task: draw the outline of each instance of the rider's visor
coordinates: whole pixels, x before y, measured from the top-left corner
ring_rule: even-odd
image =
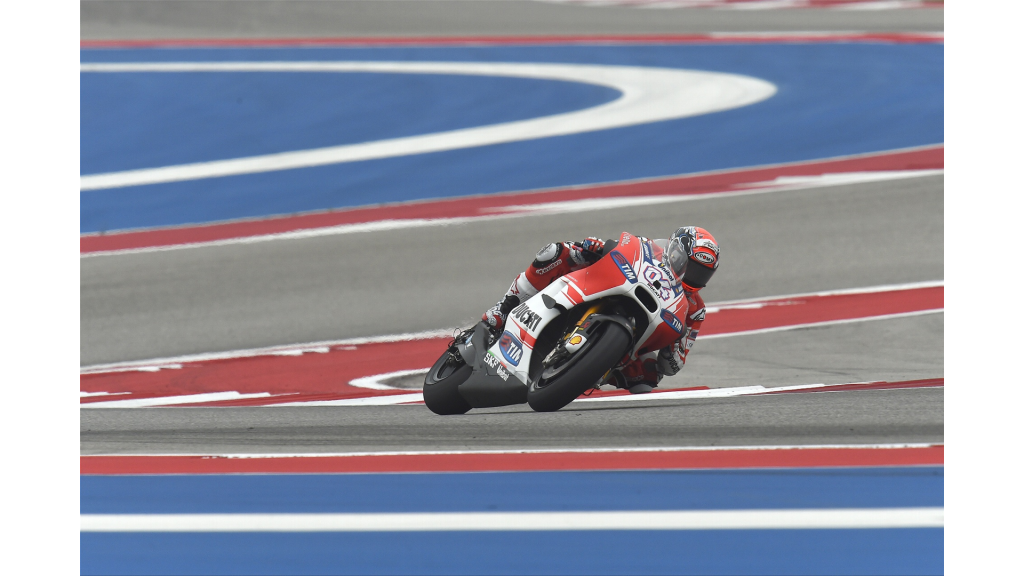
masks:
[[[674,273],[683,283],[694,288],[704,288],[716,270],[704,265],[689,258],[688,252],[682,244],[679,238],[673,238],[669,245],[665,255],[665,261]]]

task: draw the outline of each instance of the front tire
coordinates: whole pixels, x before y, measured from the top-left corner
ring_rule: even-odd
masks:
[[[472,408],[458,392],[458,387],[469,378],[472,372],[472,367],[456,359],[451,352],[446,351],[431,368],[427,373],[424,383],[423,394],[426,406],[433,412],[440,415],[464,414]]]
[[[539,377],[531,383],[527,393],[527,400],[532,409],[539,412],[557,411],[571,402],[591,387],[610,369],[614,367],[627,351],[631,343],[631,336],[624,327],[614,322],[607,322],[603,332],[595,338],[593,344],[578,352],[581,357],[573,359],[574,364],[565,372],[553,377],[551,381],[544,381]]]

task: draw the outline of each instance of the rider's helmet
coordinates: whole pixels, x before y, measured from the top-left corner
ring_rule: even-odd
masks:
[[[719,248],[714,238],[707,230],[697,227],[688,226],[679,228],[671,237],[665,251],[664,262],[676,275],[685,286],[693,291],[704,287],[717,269],[719,262]]]

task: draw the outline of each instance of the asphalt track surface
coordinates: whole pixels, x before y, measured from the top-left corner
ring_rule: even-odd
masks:
[[[545,243],[591,236],[617,237],[621,231],[662,238],[683,224],[702,225],[722,239],[723,265],[704,294],[706,302],[943,279],[942,176],[911,179],[666,204],[421,228],[152,253],[85,258],[81,263],[81,361],[83,365],[276,345],[418,331],[473,324],[481,311],[492,305]]]
[[[722,241],[724,265],[704,295],[712,301],[943,279],[943,179],[939,176],[901,180],[567,215],[520,218],[448,227],[360,234],[146,254],[88,258],[81,260],[81,365],[429,329],[467,324],[503,292],[511,278],[549,241],[630,232],[658,237],[688,222],[706,226]],[[523,407],[473,411],[465,417],[438,418],[421,406],[314,408],[170,408],[139,410],[83,410],[81,416],[81,453],[332,452],[386,450],[907,442],[943,441],[943,389],[910,390],[785,394],[753,397],[572,406],[555,414],[536,414]],[[942,10],[889,10],[880,12],[659,10],[565,6],[526,2],[288,2],[229,2],[87,2],[81,2],[82,40],[158,38],[607,34],[829,30],[886,31],[942,31]],[[699,342],[683,374],[664,381],[664,387],[848,382],[942,377],[942,314],[921,316]]]
[[[349,235],[82,260],[82,344],[105,345],[107,350],[82,357],[97,362],[416,330],[466,323],[495,299],[542,239],[613,233],[618,228],[654,235],[683,221],[701,222],[724,239],[723,256],[735,254],[708,289],[708,301],[942,279],[942,176],[677,203],[659,207],[516,219],[443,228]],[[82,453],[334,452],[408,449],[907,442],[942,442],[943,434],[942,390],[931,390],[838,392],[572,408],[555,414],[535,415],[524,407],[474,411],[467,417],[437,418],[421,406],[341,408],[188,408],[82,411]],[[915,379],[942,376],[943,315],[931,315],[701,341],[681,375],[663,381],[663,387],[773,385]],[[367,254],[384,254],[366,265]],[[394,281],[408,277],[425,279],[415,282]]]
[[[578,6],[519,0],[467,1],[456,0],[322,1],[261,1],[213,0],[207,1],[169,0],[127,1],[89,0],[80,2],[82,40],[222,38],[259,38],[431,36],[479,36],[627,34],[672,34],[718,32],[833,31],[902,32],[943,31],[943,9],[879,10],[758,10],[752,11],[689,9],[649,10],[615,6]]]
[[[714,446],[887,443],[892,442],[943,442],[943,389],[920,389],[773,395],[728,399],[573,405],[556,413],[535,413],[525,406],[475,410],[462,417],[439,418],[422,406],[255,408],[192,408],[84,410],[81,417],[82,454],[154,454],[319,453],[419,450],[458,450]]]

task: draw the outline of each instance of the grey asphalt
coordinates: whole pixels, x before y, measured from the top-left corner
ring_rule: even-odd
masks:
[[[656,237],[689,223],[710,228],[723,245],[723,265],[704,296],[711,301],[943,279],[943,180],[940,176],[555,216],[542,216],[451,226],[81,260],[81,365],[429,329],[467,324],[494,301],[543,244],[553,240],[616,235],[623,230]],[[522,407],[471,411],[466,417],[436,417],[421,406],[289,408],[169,408],[81,411],[81,453],[337,452],[342,451],[910,442],[943,441],[943,389],[906,390],[796,394],[705,400],[577,404],[557,413],[539,414]],[[82,39],[265,37],[602,34],[832,30],[942,31],[942,10],[863,11],[797,10],[760,11],[664,10],[569,6],[529,2],[337,2],[163,1],[121,2],[90,0],[80,2]],[[804,384],[930,378],[943,376],[943,315],[931,315],[700,341],[682,374],[662,382],[664,387]]]
[[[463,0],[261,1],[223,0],[84,0],[80,1],[82,40],[134,39],[267,37],[500,36],[560,34],[667,34],[719,32],[822,31],[943,31],[943,9],[873,10],[773,10],[641,9],[617,6],[581,6],[519,0],[467,1]]]
[[[769,395],[719,399],[630,403],[576,403],[556,413],[534,413],[524,406],[476,410],[461,416],[438,417],[422,406],[283,408],[188,408],[81,410],[81,450],[83,454],[200,454],[354,452],[409,450],[455,450],[686,446],[846,444],[943,441],[943,389],[906,389],[902,390]]]
[[[943,177],[930,177],[638,207],[471,223],[456,226],[410,229],[153,253],[86,258],[81,261],[81,361],[82,365],[425,330],[472,324],[482,311],[493,304],[545,243],[594,236],[617,237],[621,231],[661,238],[683,225],[701,225],[721,240],[722,266],[704,293],[706,302],[943,279]]]

